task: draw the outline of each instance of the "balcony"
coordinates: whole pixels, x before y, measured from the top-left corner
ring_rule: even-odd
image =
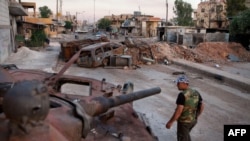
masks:
[[[28,14],[26,10],[24,9],[20,3],[14,2],[13,1],[9,3],[9,13],[14,16],[28,16]]]

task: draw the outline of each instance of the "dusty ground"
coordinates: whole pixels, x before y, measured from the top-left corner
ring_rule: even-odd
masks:
[[[228,124],[250,124],[250,102],[249,104],[250,94],[240,90],[236,89],[232,86],[228,86],[216,80],[210,79],[200,74],[186,70],[179,66],[159,64],[152,65],[141,65],[141,69],[132,70],[95,68],[91,69],[81,68],[74,65],[65,73],[80,76],[92,77],[98,79],[106,78],[107,81],[117,84],[122,84],[125,82],[130,81],[134,83],[135,87],[135,91],[159,86],[162,90],[161,94],[160,94],[134,102],[134,106],[137,111],[145,114],[149,121],[155,134],[157,135],[160,141],[176,141],[176,122],[170,130],[165,129],[165,124],[171,117],[176,105],[175,102],[178,92],[174,82],[177,76],[172,73],[180,70],[186,72],[191,82],[191,86],[199,90],[205,102],[205,108],[204,112],[201,116],[197,125],[191,133],[193,140],[202,141],[218,141],[223,140],[223,125]],[[23,51],[19,51],[18,53],[12,55],[5,63],[15,63],[20,68],[25,68],[40,69],[46,71],[55,72],[59,70],[63,63],[57,63],[58,56],[60,49],[59,44],[55,43],[51,43],[49,47],[39,52],[31,51],[26,48],[22,48]],[[249,77],[250,71],[249,63],[242,63],[229,64],[220,63],[218,68],[229,72],[244,76]],[[219,62],[215,62],[208,64],[212,67]]]

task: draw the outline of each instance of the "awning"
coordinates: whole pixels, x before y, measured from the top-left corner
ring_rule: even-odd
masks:
[[[17,23],[22,25],[24,27],[22,28],[35,29],[42,29],[46,27],[46,25],[42,23],[34,23],[22,21],[17,21]]]

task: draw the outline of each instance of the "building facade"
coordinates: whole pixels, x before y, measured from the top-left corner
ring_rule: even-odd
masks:
[[[194,11],[194,21],[197,28],[216,29],[227,29],[229,25],[229,22],[227,18],[226,7],[226,0],[208,0],[199,3],[198,6],[197,10]]]
[[[8,5],[8,1],[6,0],[1,0],[0,3],[0,35],[0,63],[2,63],[9,55],[11,51],[12,42],[11,41],[11,29],[9,13]]]
[[[15,40],[17,33],[17,24],[16,22],[19,16],[25,16],[29,15],[27,13],[22,6],[22,5],[15,0],[1,0],[0,3],[0,63],[2,63],[11,53],[16,51],[17,47],[15,41]]]
[[[121,32],[125,34],[129,34],[134,36],[151,37],[157,37],[157,27],[160,25],[161,19],[157,17],[155,17],[151,15],[142,15],[138,12],[134,12],[134,15],[127,17],[123,22],[120,27],[122,29]]]

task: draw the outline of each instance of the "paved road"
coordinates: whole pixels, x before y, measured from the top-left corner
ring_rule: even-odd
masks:
[[[80,76],[92,77],[98,79],[106,78],[107,81],[117,84],[122,84],[125,82],[130,81],[134,83],[135,87],[135,91],[159,86],[162,90],[161,94],[160,94],[134,102],[134,107],[136,111],[144,113],[149,120],[153,131],[158,137],[160,141],[176,141],[176,122],[171,129],[165,129],[165,124],[169,119],[174,111],[175,107],[175,102],[178,92],[178,91],[174,82],[177,76],[172,74],[175,72],[185,72],[191,81],[190,85],[200,91],[205,103],[205,108],[204,112],[201,116],[197,125],[191,133],[193,140],[202,141],[219,141],[223,140],[223,126],[226,124],[250,124],[250,94],[244,91],[235,88],[215,79],[208,78],[202,74],[193,72],[192,71],[177,65],[163,65],[159,64],[155,65],[145,65],[138,69],[134,70],[112,69],[95,68],[91,69],[78,67],[74,65],[65,73]],[[28,68],[28,67],[41,69],[47,71],[57,71],[64,64],[56,64],[57,56],[60,50],[59,45],[51,43],[51,46],[47,48],[44,52],[38,52],[44,55],[22,61],[21,59],[12,61],[11,63],[16,63],[18,67],[23,68]],[[41,62],[38,65],[37,62]]]
[[[204,112],[201,117],[197,126],[192,133],[193,138],[200,141],[223,140],[223,124],[250,124],[250,116],[249,112],[250,108],[250,95],[234,88],[230,86],[225,85],[219,81],[207,78],[200,74],[193,73],[176,66],[153,65],[151,66],[142,66],[142,69],[132,70],[106,69],[99,68],[93,69],[80,68],[75,66],[70,69],[68,73],[82,76],[93,77],[97,79],[107,78],[105,79],[114,83],[122,84],[123,82],[130,81],[135,84],[135,90],[145,89],[158,86],[162,89],[161,94],[135,102],[134,105],[136,110],[147,115],[154,131],[161,141],[170,140],[168,141],[176,140],[176,124],[169,130],[165,129],[165,123],[171,116],[175,108],[175,100],[178,93],[174,81],[176,77],[171,73],[178,71],[185,71],[191,81],[191,86],[194,87],[200,91],[205,102],[206,107]]]

